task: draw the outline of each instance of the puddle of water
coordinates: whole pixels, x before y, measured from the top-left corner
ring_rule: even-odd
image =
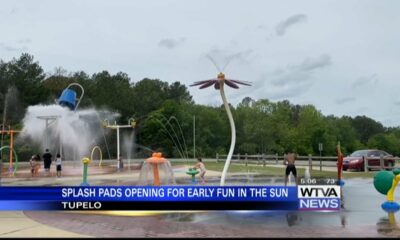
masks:
[[[289,226],[340,226],[345,228],[360,225],[378,225],[384,228],[390,229],[397,228],[397,223],[388,226],[388,214],[381,209],[380,205],[386,200],[384,195],[379,194],[375,189],[371,180],[357,179],[352,180],[347,180],[343,190],[344,209],[337,212],[295,212],[281,211],[277,212],[269,211],[249,211],[215,212],[191,213],[174,213],[162,215],[163,219],[171,221],[194,222],[202,223],[206,224],[247,225],[282,226],[282,224]],[[269,185],[265,178],[257,178],[255,182],[260,184]],[[394,219],[400,218],[400,212],[394,213]],[[233,181],[245,185],[239,178]],[[230,179],[229,185],[233,185]],[[399,201],[398,197],[394,200]]]

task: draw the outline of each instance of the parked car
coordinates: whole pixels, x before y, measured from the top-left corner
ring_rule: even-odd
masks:
[[[384,166],[391,167],[395,166],[395,161],[394,156],[384,151],[375,149],[368,149],[366,150],[359,150],[354,152],[348,156],[343,159],[343,169],[344,171],[348,170],[353,169],[361,171],[364,171],[364,160],[366,157],[369,158],[375,158],[373,159],[368,160],[368,166],[380,166],[380,158],[381,154],[383,156]]]

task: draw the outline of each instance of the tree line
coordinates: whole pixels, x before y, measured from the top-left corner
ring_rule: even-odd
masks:
[[[85,90],[85,95],[80,104],[80,109],[90,107],[110,109],[120,115],[118,122],[127,122],[131,117],[136,120],[135,134],[137,143],[150,149],[161,150],[167,157],[193,157],[193,119],[195,116],[195,138],[196,144],[195,155],[201,157],[214,157],[216,153],[227,154],[230,142],[230,126],[223,105],[217,107],[201,105],[194,102],[186,86],[178,82],[170,83],[157,79],[145,78],[134,83],[126,73],[120,72],[113,75],[106,70],[90,75],[82,71],[70,73],[61,68],[57,68],[51,73],[46,73],[32,55],[25,53],[7,62],[0,59],[0,104],[2,108],[0,120],[7,126],[22,129],[22,120],[28,106],[40,104],[52,104],[69,84],[75,82],[81,84]],[[318,144],[323,143],[323,155],[335,155],[335,145],[340,142],[343,153],[348,154],[358,149],[377,148],[398,156],[400,155],[400,127],[385,127],[379,122],[366,116],[345,116],[339,117],[331,115],[325,116],[312,105],[302,105],[294,104],[286,100],[273,102],[265,98],[256,100],[246,96],[237,106],[231,106],[237,129],[237,140],[235,152],[244,154],[271,153],[282,154],[290,149],[300,154],[319,154]],[[23,143],[17,143],[17,151],[27,155],[38,150]],[[108,135],[111,155],[116,158],[115,147],[116,141],[115,136]],[[7,107],[5,102],[8,94]],[[103,149],[105,143],[100,143]]]

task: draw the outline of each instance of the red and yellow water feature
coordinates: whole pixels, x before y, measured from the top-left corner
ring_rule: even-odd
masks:
[[[0,134],[7,134],[11,137],[10,138],[9,146],[1,146],[0,151],[1,151],[6,148],[10,149],[9,150],[9,174],[10,176],[14,176],[18,166],[18,158],[14,149],[14,135],[15,133],[19,133],[22,131],[14,130],[0,130]],[[14,154],[16,162],[15,166],[14,168],[13,159],[13,154]],[[1,171],[0,173],[1,175]]]
[[[341,151],[340,142],[338,142],[336,150],[337,156],[337,181],[338,185],[342,186],[344,185],[344,181],[342,179],[343,165],[343,161],[344,157]]]

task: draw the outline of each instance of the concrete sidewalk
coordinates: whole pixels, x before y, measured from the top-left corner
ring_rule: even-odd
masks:
[[[21,211],[0,211],[0,238],[55,238],[55,237],[72,238],[91,237],[84,235],[75,233],[48,226],[37,222],[29,218]]]

